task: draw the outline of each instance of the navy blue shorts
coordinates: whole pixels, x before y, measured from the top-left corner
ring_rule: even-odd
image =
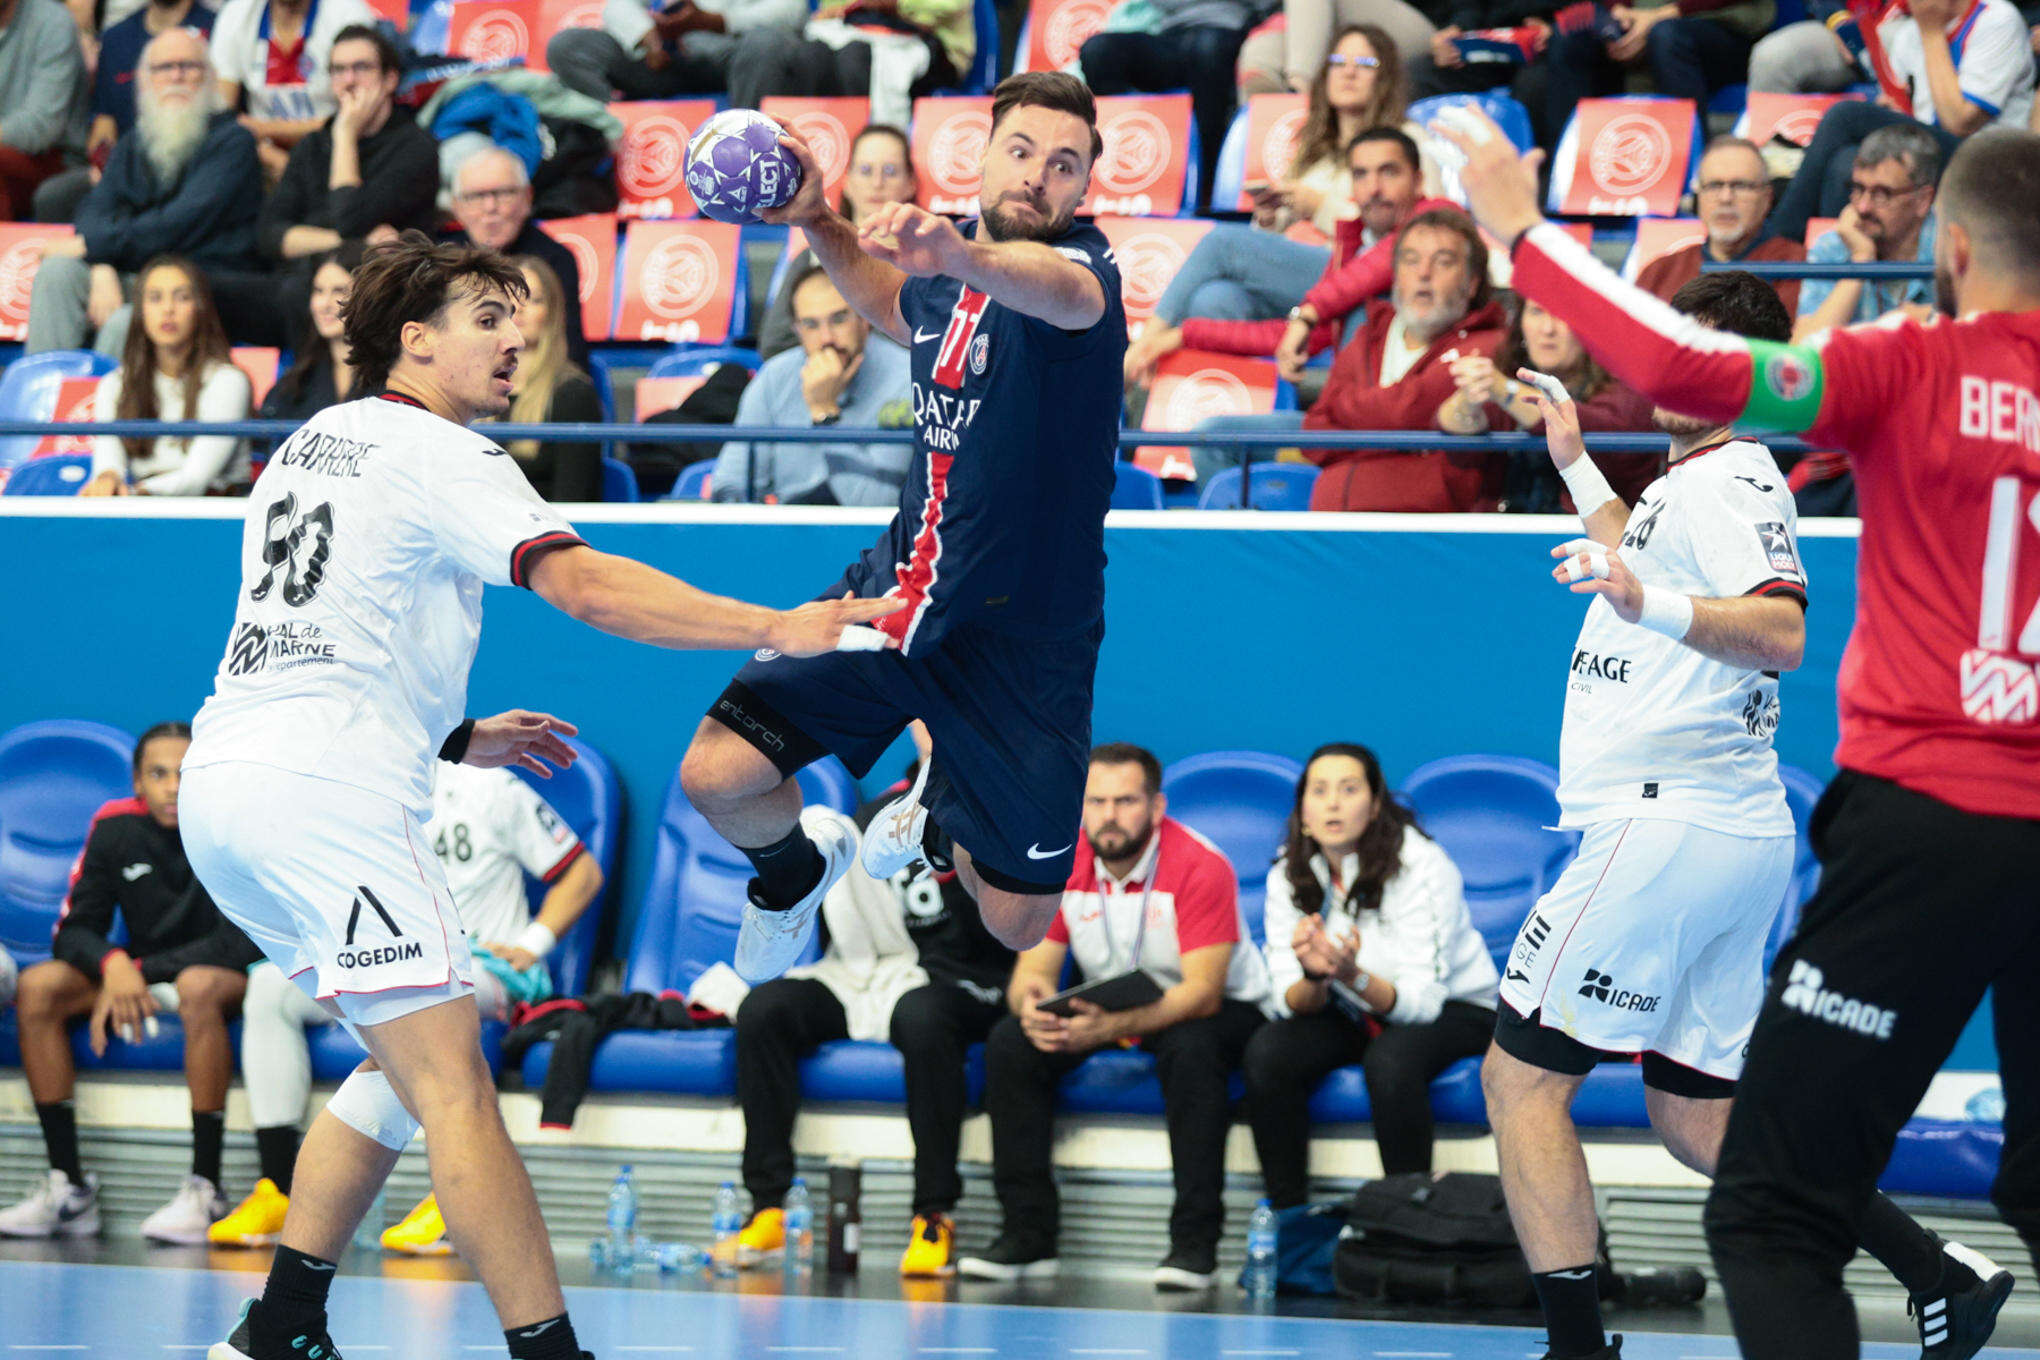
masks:
[[[970,854],[985,881],[1010,892],[1060,894],[1072,869],[1089,761],[1094,676],[1103,623],[1072,639],[1045,642],[1017,637],[970,623],[954,627],[931,654],[909,659],[896,652],[837,652],[802,659],[762,653],[744,666],[708,715],[744,737],[789,777],[824,754],[834,754],[861,778],[914,718],[926,723],[934,743],[933,767],[922,799],[936,823]]]

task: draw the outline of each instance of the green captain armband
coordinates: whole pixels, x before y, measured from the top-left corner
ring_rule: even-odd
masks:
[[[1737,426],[1772,432],[1797,432],[1806,430],[1818,420],[1824,394],[1825,376],[1821,354],[1811,346],[1754,339],[1746,340],[1752,363],[1750,394]]]

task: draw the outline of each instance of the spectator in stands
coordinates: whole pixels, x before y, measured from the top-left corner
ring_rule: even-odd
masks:
[[[89,82],[75,23],[59,0],[0,0],[0,221],[29,220],[37,187],[65,169],[67,158],[85,149]]]
[[[430,232],[440,221],[435,201],[439,185],[438,143],[416,122],[412,110],[395,102],[403,61],[394,42],[374,26],[355,26],[339,31],[332,41],[327,70],[337,110],[291,149],[282,177],[264,205],[257,226],[258,245],[265,258],[282,269],[281,281],[258,277],[244,298],[239,289],[221,290],[230,311],[242,305],[278,318],[304,315],[316,259],[351,241],[375,244],[411,227]],[[288,340],[278,326],[277,342]]]
[[[849,305],[821,265],[812,262],[789,285],[800,348],[768,359],[743,392],[734,426],[844,426],[847,432],[879,426],[902,428],[911,423],[909,354],[883,334],[874,336],[868,323]],[[868,506],[891,506],[897,502],[913,449],[906,443],[862,443],[848,432],[841,441],[822,443],[773,443],[734,439],[725,444],[709,480],[715,501]]]
[[[440,860],[474,956],[475,1002],[485,1020],[506,1021],[518,1002],[535,1004],[552,996],[552,980],[544,959],[594,900],[604,876],[575,833],[531,787],[505,769],[489,769],[435,761],[431,816],[424,837]],[[332,1024],[335,1018],[266,959],[248,972],[240,1059],[256,1138],[261,1177],[250,1195],[206,1234],[216,1246],[272,1246],[283,1225],[313,1076],[306,1027]],[[385,1245],[417,1254],[444,1253],[444,1222],[431,1195],[382,1237]],[[525,893],[526,875],[550,886],[534,916]]]
[[[1451,1063],[1483,1053],[1492,1035],[1499,978],[1485,943],[1471,921],[1457,866],[1386,787],[1376,756],[1365,746],[1337,742],[1315,750],[1299,778],[1285,843],[1267,877],[1266,951],[1278,1018],[1252,1037],[1245,1061],[1249,1113],[1268,1198],[1278,1210],[1307,1202],[1309,1180],[1310,1098],[1321,1081],[1338,1067],[1361,1064],[1383,1170],[1388,1175],[1432,1170],[1433,1129],[1429,1085]]]
[[[1447,433],[1466,435],[1494,432],[1543,432],[1543,415],[1532,390],[1514,376],[1523,367],[1556,377],[1571,395],[1582,431],[1645,431],[1653,429],[1650,400],[1613,378],[1589,355],[1573,330],[1560,318],[1530,299],[1520,301],[1506,339],[1493,358],[1478,354],[1466,355],[1448,365],[1456,388],[1438,408],[1436,426]],[[1520,513],[1572,513],[1571,497],[1541,450],[1534,456],[1511,456],[1501,508]],[[1658,473],[1663,459],[1656,453],[1594,453],[1591,458],[1626,502],[1633,504]]]
[[[1154,1058],[1163,1094],[1175,1189],[1168,1254],[1153,1276],[1158,1289],[1204,1289],[1213,1283],[1223,1222],[1224,1149],[1230,1122],[1228,1083],[1269,1004],[1268,964],[1252,943],[1239,912],[1235,872],[1222,853],[1196,833],[1167,817],[1159,761],[1141,747],[1115,742],[1092,751],[1075,863],[1056,919],[1043,942],[1019,956],[1007,995],[1012,1013],[997,1023],[987,1041],[985,1108],[992,1125],[994,1182],[1005,1220],[991,1248],[959,1262],[962,1275],[997,1281],[1051,1275],[1058,1269],[1059,1204],[1052,1171],[1053,1113],[1057,1084],[1095,1051],[1134,1043]],[[1038,1005],[1057,991],[1065,962],[1070,957],[1090,983],[1138,970],[1162,991],[1159,1000],[1129,1010],[1107,1011],[1078,999],[1066,1017]]]
[[[1752,45],[1770,26],[1775,6],[1768,0],[1640,0],[1635,5],[1613,4],[1607,10],[1622,32],[1611,40],[1603,39],[1599,22],[1551,35],[1548,48],[1547,126],[1552,137],[1561,133],[1581,98],[1622,94],[1631,70],[1647,66],[1653,94],[1692,100],[1703,113],[1714,92],[1745,80]]]
[[[1821,120],[1800,167],[1782,195],[1771,225],[1776,234],[1795,240],[1803,239],[1808,221],[1815,216],[1835,217],[1846,207],[1856,148],[1870,133],[1883,126],[1915,124],[1928,128],[1939,144],[1944,162],[1964,137],[1993,124],[2025,129],[2034,112],[2035,57],[2025,20],[2008,0],[1976,0],[1970,5],[1951,0],[1926,0],[1885,10],[1875,33],[1886,58],[1879,71],[1879,103],[1848,100],[1831,107]]]
[[[133,751],[134,797],[105,804],[93,819],[52,944],[52,958],[21,973],[17,1001],[22,1065],[41,1126],[51,1171],[26,1199],[0,1213],[0,1236],[21,1238],[82,1237],[99,1233],[98,1178],[82,1172],[72,1097],[75,1080],[69,1025],[87,1016],[91,1048],[104,1054],[110,1034],[138,1042],[154,1031],[158,1013],[177,1014],[183,1026],[185,1075],[191,1098],[193,1145],[192,1172],[170,1202],[144,1220],[141,1232],[152,1241],[202,1244],[208,1226],[228,1210],[220,1189],[224,1107],[234,1064],[227,1025],[246,989],[244,970],[261,956],[246,936],[223,918],[191,870],[177,831],[180,766],[191,735],[187,724],[172,721],[148,728]],[[126,946],[112,944],[117,912],[126,933]]]
[[[1097,32],[1082,45],[1078,59],[1086,81],[1097,95],[1171,91],[1189,87],[1201,152],[1197,211],[1208,211],[1218,155],[1235,108],[1235,67],[1245,33],[1255,20],[1257,7],[1251,0],[1149,0],[1159,19],[1150,32]]]
[[[1261,24],[1248,32],[1237,59],[1238,97],[1242,105],[1255,94],[1307,91],[1328,55],[1337,48],[1337,31],[1363,25],[1380,29],[1406,65],[1422,55],[1436,26],[1428,11],[1436,8],[1442,17],[1449,7],[1434,0],[1420,6],[1394,0],[1283,0],[1281,23]]]
[[[971,70],[977,44],[973,0],[829,0],[796,32],[780,27],[753,28],[738,41],[729,68],[730,103],[754,109],[764,96],[869,96],[871,119],[901,127],[909,124],[912,99],[960,84]]]
[[[516,322],[525,342],[518,361],[512,404],[504,419],[511,423],[599,423],[605,418],[601,402],[590,376],[572,361],[566,333],[563,286],[552,269],[535,255],[514,256],[530,292],[517,311]],[[598,502],[602,500],[602,458],[600,442],[515,439],[506,444],[535,490],[546,500],[561,502]]]
[[[129,329],[120,366],[102,381],[95,395],[95,413],[104,420],[229,421],[247,419],[253,402],[249,377],[235,365],[203,272],[178,257],[161,257],[143,269],[138,283],[140,324]],[[80,495],[196,496],[245,487],[249,478],[246,440],[230,436],[101,437],[94,438],[92,475]]]
[[[33,286],[25,352],[79,347],[94,339],[101,352],[119,355],[127,332],[126,289],[145,263],[158,255],[179,254],[204,270],[245,268],[253,258],[255,222],[261,199],[261,177],[252,135],[221,108],[208,66],[204,38],[180,27],[160,33],[145,49],[138,84],[138,116],[133,130],[117,141],[102,176],[78,207],[75,236],[47,244]]]
[[[351,398],[354,374],[349,347],[344,338],[341,311],[351,290],[352,272],[362,259],[360,244],[350,243],[324,256],[312,276],[308,312],[293,348],[293,365],[281,376],[262,401],[260,418],[301,421],[326,408]]]
[[[1452,361],[1471,355],[1492,355],[1504,337],[1502,313],[1491,296],[1486,248],[1470,218],[1446,208],[1414,217],[1396,236],[1393,300],[1369,302],[1364,327],[1337,355],[1322,395],[1301,422],[1305,429],[1418,430],[1435,428],[1437,408],[1455,389]],[[1398,450],[1307,449],[1304,456],[1324,469],[1313,488],[1313,510],[1462,511],[1496,508],[1507,464],[1505,456]]]
[[[561,283],[564,300],[563,312],[569,356],[575,365],[587,371],[589,362],[581,310],[579,269],[572,252],[542,230],[532,218],[532,192],[529,174],[521,158],[508,151],[493,146],[474,153],[458,166],[452,179],[452,209],[460,229],[442,238],[479,245],[507,255],[536,257],[548,266]]]
[[[136,116],[135,81],[143,50],[153,37],[172,28],[185,27],[209,35],[215,11],[195,0],[150,0],[144,7],[108,26],[101,35],[89,106],[90,123],[86,146],[87,165],[66,170],[43,183],[34,194],[36,220],[47,222],[70,222],[82,197],[96,181],[116,139],[132,130]]]
[[[1696,192],[1697,208],[1707,238],[1651,260],[1637,275],[1638,286],[1668,301],[1683,285],[1699,275],[1703,258],[1719,263],[1751,261],[1804,261],[1807,252],[1799,240],[1774,235],[1766,225],[1772,208],[1773,192],[1770,177],[1760,150],[1746,139],[1724,135],[1709,142],[1698,165]],[[1797,307],[1800,279],[1769,280],[1790,313]]]
[[[1301,277],[1267,272],[1253,286],[1271,289],[1266,298],[1257,302],[1245,285],[1260,260],[1283,261],[1292,243],[1258,234],[1234,248],[1239,228],[1213,227],[1166,291],[1148,328],[1128,348],[1125,363],[1128,384],[1147,383],[1160,359],[1182,347],[1285,357],[1285,376],[1296,382],[1310,353],[1334,346],[1339,336],[1339,321],[1390,286],[1394,235],[1399,226],[1421,212],[1454,206],[1449,200],[1420,198],[1420,155],[1415,141],[1398,127],[1376,126],[1359,133],[1346,147],[1354,215],[1338,222],[1334,247],[1315,286],[1293,293],[1286,324],[1271,304],[1286,295],[1272,290],[1297,287]],[[1205,243],[1222,239],[1220,243],[1200,265]]]
[[[1749,93],[1838,93],[1871,76],[1838,34],[1839,26],[1860,24],[1862,20],[1850,11],[1857,8],[1873,14],[1882,5],[1875,0],[1861,0],[1853,6],[1830,0],[1823,0],[1810,8],[1815,16],[1780,26],[1758,40],[1751,53],[1748,74]]]
[[[1549,56],[1558,4],[1553,0],[1457,0],[1446,24],[1430,37],[1427,50],[1410,61],[1410,80],[1413,101],[1453,93],[1478,93],[1502,87],[1525,108],[1537,144],[1553,146],[1561,129],[1549,125]],[[1466,59],[1460,40],[1497,30],[1528,43],[1522,61]]]
[[[780,1255],[786,1241],[781,1203],[796,1171],[791,1136],[800,1101],[798,1062],[826,1041],[850,1039],[890,1041],[903,1054],[907,1117],[915,1146],[912,1226],[900,1269],[904,1277],[944,1276],[952,1273],[955,1207],[963,1194],[957,1155],[967,1106],[965,1056],[1005,1014],[1004,987],[1013,967],[1014,953],[991,936],[953,873],[939,877],[905,871],[890,881],[873,880],[855,863],[823,904],[831,944],[821,961],[750,989],[736,1015],[736,1083],[745,1126],[742,1175],[754,1210],[738,1241],[739,1264],[748,1265]],[[859,809],[859,829],[884,808],[883,798]],[[833,810],[811,809],[804,817],[840,818]]]
[[[919,187],[907,134],[896,126],[874,123],[863,127],[852,142],[837,209],[852,222],[859,222],[870,211],[887,204],[913,202]],[[767,360],[800,344],[792,313],[791,282],[816,261],[813,251],[805,246],[788,264],[785,283],[772,298],[759,331],[759,354]]]
[[[358,26],[374,28],[379,19],[365,0],[225,0],[212,31],[212,54],[224,103],[255,136],[265,175],[274,182],[284,172],[290,150],[336,112],[338,105],[328,72],[332,46],[339,32]]]
[[[1935,189],[1941,164],[1939,144],[1926,127],[1896,123],[1872,132],[1856,149],[1848,202],[1835,227],[1816,240],[1808,258],[1819,263],[1913,262],[1931,265],[1933,258]],[[1932,278],[1869,281],[1851,278],[1806,280],[1800,292],[1793,338],[1802,340],[1816,331],[1875,319],[1901,307],[1930,308],[1934,300]]]
[[[600,29],[564,28],[546,44],[546,63],[565,86],[602,101],[671,99],[682,95],[722,93],[728,86],[730,64],[739,39],[749,32],[770,28],[796,34],[807,18],[808,6],[795,0],[605,0]]]

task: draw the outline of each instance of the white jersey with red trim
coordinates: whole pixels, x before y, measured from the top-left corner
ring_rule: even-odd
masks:
[[[1593,596],[1570,661],[1561,748],[1561,824],[1573,829],[1620,817],[1675,820],[1730,834],[1789,835],[1794,831],[1772,745],[1780,711],[1777,676],[1716,661],[1679,641],[1622,620],[1605,597]],[[1806,578],[1797,549],[1795,502],[1768,448],[1752,440],[1735,439],[1688,455],[1647,488],[1631,511],[1619,555],[1644,585],[1700,598],[1776,595],[1806,603]]]
[[[346,403],[320,412],[283,443],[254,487],[241,545],[241,585],[231,635],[211,695],[197,717],[185,768],[242,760],[345,783],[397,800],[422,819],[430,813],[433,757],[464,714],[468,673],[479,641],[483,585],[526,584],[525,569],[547,549],[581,542],[565,520],[535,494],[513,460],[489,439],[400,398],[384,396]]]
[[[528,874],[550,884],[586,851],[577,835],[535,790],[509,771],[437,762],[434,766],[432,816],[424,829],[444,869],[466,935],[483,943],[511,943],[532,918],[533,908],[525,892],[524,875]]]

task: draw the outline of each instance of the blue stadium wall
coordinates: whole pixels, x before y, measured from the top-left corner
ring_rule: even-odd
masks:
[[[1204,750],[1248,747],[1300,756],[1325,739],[1359,739],[1379,751],[1392,781],[1433,757],[1480,750],[1555,761],[1567,663],[1583,603],[1549,580],[1549,547],[1577,530],[1572,519],[1315,519],[1308,516],[1117,514],[1109,528],[1108,629],[1098,679],[1095,737],[1140,741],[1167,761]],[[96,719],[131,730],[195,711],[206,695],[232,618],[240,507],[228,502],[153,508],[130,502],[112,514],[6,506],[0,537],[11,572],[0,702],[5,724],[59,715]],[[644,884],[661,800],[699,717],[736,667],[736,655],[663,652],[594,633],[521,591],[492,591],[467,709],[479,714],[522,705],[569,718],[616,764],[628,798],[617,940],[627,942]],[[870,512],[698,510],[646,506],[591,509],[579,522],[594,546],[640,558],[709,590],[790,605],[828,586],[884,520]],[[1784,678],[1780,757],[1825,778],[1832,770],[1835,678],[1854,607],[1854,536],[1846,532],[1803,540],[1813,593],[1805,665]],[[1955,1053],[1955,1067],[1995,1066],[1983,1016]],[[904,748],[863,782],[870,794],[904,764]]]

